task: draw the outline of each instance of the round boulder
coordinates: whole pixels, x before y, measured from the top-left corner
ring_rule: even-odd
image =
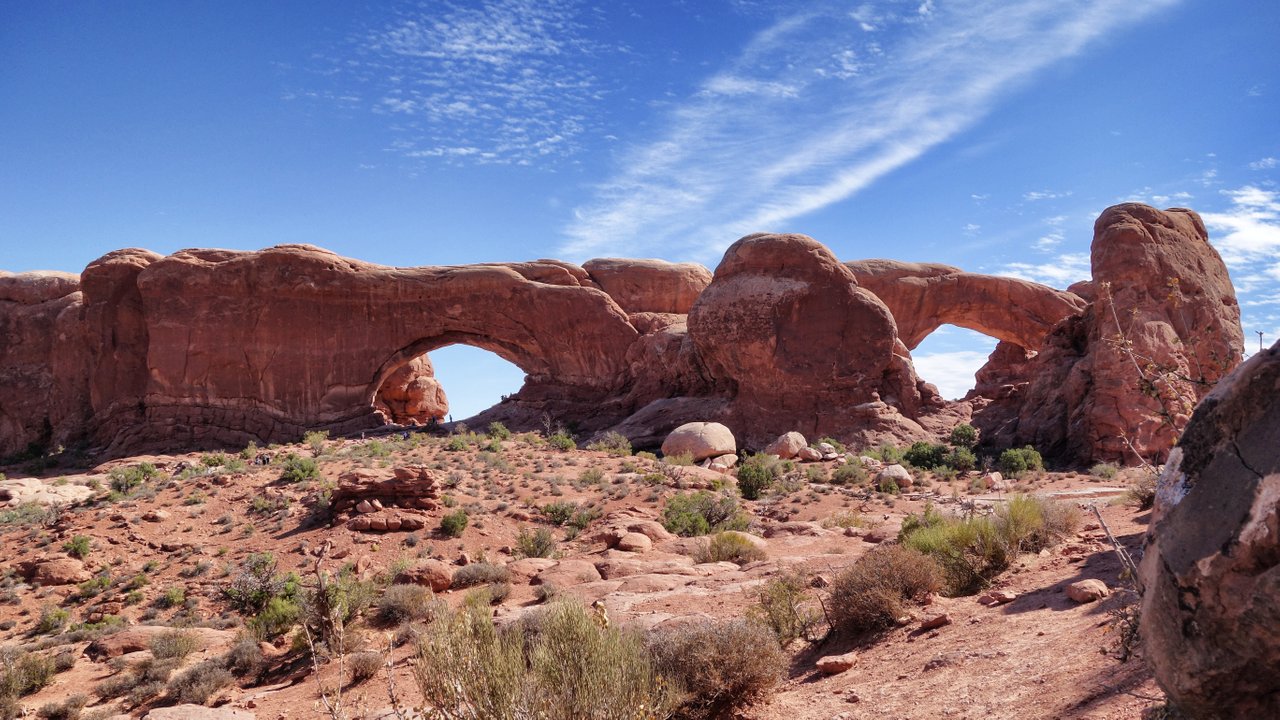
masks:
[[[737,453],[736,440],[729,428],[719,423],[693,422],[679,426],[668,435],[661,448],[665,457],[687,453],[691,454],[693,462],[698,462],[708,458]]]
[[[792,459],[803,449],[809,445],[803,434],[792,430],[780,436],[768,445],[763,452],[767,454],[775,455],[782,459]]]

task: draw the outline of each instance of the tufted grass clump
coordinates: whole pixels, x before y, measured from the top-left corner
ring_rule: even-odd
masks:
[[[152,638],[149,644],[152,655],[156,660],[175,659],[183,659],[197,649],[199,643],[197,637],[190,631],[174,629],[164,632]]]
[[[218,660],[210,660],[198,664],[172,678],[166,688],[166,694],[178,704],[192,703],[204,706],[218,691],[234,682],[234,676]]]
[[[471,587],[481,585],[507,582],[510,576],[509,572],[505,566],[486,562],[475,562],[459,568],[453,573],[452,587],[459,588]]]
[[[780,646],[784,648],[799,638],[810,640],[816,639],[814,634],[823,616],[808,600],[806,593],[807,582],[804,574],[798,571],[786,571],[772,579],[753,593],[755,604],[747,609],[748,617],[772,630]]]
[[[711,622],[658,631],[651,637],[649,645],[659,671],[685,691],[677,717],[696,719],[724,717],[736,717],[736,711],[766,698],[782,681],[786,658],[771,631],[758,623],[737,619]]]
[[[919,550],[899,544],[883,544],[877,546],[833,579],[828,606],[833,631],[858,636],[891,627],[906,611],[909,604],[923,599],[940,588],[941,570],[935,560]]]
[[[72,557],[79,559],[83,559],[87,557],[92,550],[92,539],[83,535],[76,535],[71,539],[63,544],[63,550]]]
[[[608,431],[597,437],[585,448],[589,450],[604,452],[613,456],[624,457],[632,455],[632,445],[627,437],[614,431]]]
[[[600,627],[586,609],[575,603],[555,602],[528,620],[501,630],[494,627],[488,607],[475,604],[441,616],[423,631],[413,674],[425,701],[443,718],[536,717],[557,720],[588,718],[603,720],[635,720],[668,716],[676,703],[676,690],[659,675],[641,636],[610,627]]]
[[[693,557],[696,563],[722,562],[727,561],[740,565],[744,565],[768,558],[765,551],[754,544],[740,532],[719,532],[695,550]]]
[[[441,609],[429,587],[411,584],[401,584],[388,586],[376,604],[377,619],[387,625],[398,625],[405,622],[429,620]]]
[[[54,660],[47,656],[7,646],[0,648],[0,698],[17,698],[37,692],[51,682],[56,670]]]
[[[956,518],[943,515],[928,504],[921,515],[907,517],[898,539],[906,546],[931,556],[942,567],[945,590],[950,595],[972,594],[985,587],[990,579],[1006,569],[1017,555],[1024,552],[1036,552],[1056,544],[1073,532],[1079,521],[1079,510],[1071,505],[1024,495],[1016,495],[989,517]]]
[[[554,555],[556,548],[556,542],[551,532],[545,528],[538,528],[532,531],[526,528],[520,531],[516,539],[514,549],[516,558],[549,558]]]

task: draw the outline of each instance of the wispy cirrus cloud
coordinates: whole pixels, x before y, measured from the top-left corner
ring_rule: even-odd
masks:
[[[584,8],[580,0],[482,0],[472,3],[432,0],[396,10],[393,19],[381,26],[361,32],[353,39],[354,53],[333,60],[325,74],[341,78],[347,107],[361,107],[386,117],[393,139],[388,149],[409,158],[441,158],[449,162],[526,164],[542,159],[575,153],[603,93],[602,82],[593,69],[605,48],[593,41],[582,16]]]
[[[1064,253],[1056,256],[1048,262],[1040,263],[1014,262],[1006,264],[997,270],[995,274],[1032,281],[1059,288],[1065,288],[1078,281],[1091,279],[1090,254],[1085,253]]]
[[[670,112],[660,135],[623,153],[615,176],[596,187],[593,200],[575,209],[561,252],[577,258],[623,248],[631,255],[660,247],[664,254],[707,259],[746,232],[776,229],[791,219],[847,198],[976,123],[1002,98],[1049,65],[1076,54],[1111,28],[1135,22],[1179,0],[1162,0],[1139,4],[1118,0],[1061,3],[1056,0],[966,0],[940,6],[917,2],[865,4],[850,10],[845,4],[812,4],[782,18],[755,36],[733,60]]]

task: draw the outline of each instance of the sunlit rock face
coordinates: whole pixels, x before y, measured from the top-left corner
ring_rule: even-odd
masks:
[[[112,454],[164,446],[229,446],[296,439],[309,429],[351,434],[388,423],[428,423],[447,414],[447,400],[424,356],[435,348],[462,343],[494,352],[526,372],[524,387],[472,421],[501,420],[516,430],[563,423],[584,436],[611,429],[654,447],[673,428],[687,422],[721,422],[751,450],[790,430],[864,445],[936,438],[971,418],[990,446],[1031,443],[1064,460],[1161,458],[1173,440],[1161,423],[1184,421],[1190,404],[1167,408],[1132,372],[1132,354],[1178,370],[1180,382],[1160,391],[1191,404],[1240,357],[1241,335],[1232,287],[1194,212],[1123,204],[1100,217],[1094,240],[1094,280],[1067,292],[1015,279],[971,274],[949,266],[877,260],[842,262],[817,240],[795,234],[749,235],[731,246],[713,273],[697,264],[603,258],[578,265],[556,261],[403,268],[367,264],[306,245],[283,245],[260,251],[188,250],[165,257],[137,248],[112,252],[89,265],[79,277],[44,273],[0,276],[0,441],[5,454],[77,441]],[[915,373],[910,350],[943,323],[972,328],[1002,341],[967,399],[949,404]]]

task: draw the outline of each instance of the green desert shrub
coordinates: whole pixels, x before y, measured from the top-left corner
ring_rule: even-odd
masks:
[[[924,470],[930,470],[941,466],[945,464],[947,449],[944,445],[920,441],[913,443],[903,455],[903,459],[912,466]]]
[[[288,483],[298,483],[309,480],[314,480],[320,477],[316,461],[312,458],[307,458],[290,453],[284,458],[281,480]]]
[[[674,688],[660,677],[640,635],[599,626],[588,611],[575,603],[555,602],[529,620],[501,630],[495,628],[486,606],[475,605],[442,615],[423,631],[414,668],[415,679],[425,701],[443,718],[503,718],[534,717],[556,720],[598,719],[603,720],[637,720],[668,716],[676,701]]]
[[[743,498],[750,500],[755,500],[759,498],[762,492],[774,484],[783,475],[783,463],[777,457],[759,453],[748,458],[738,467],[737,484]]]
[[[576,449],[576,443],[571,435],[564,431],[558,431],[551,434],[547,439],[549,445],[558,450],[567,451]]]
[[[508,440],[512,437],[512,433],[503,423],[495,421],[490,423],[488,427],[488,433],[489,437],[495,440],[502,441]]]
[[[89,537],[81,535],[75,535],[72,539],[63,544],[63,548],[66,553],[72,557],[80,559],[86,558],[90,553],[92,549],[92,541]]]
[[[294,600],[278,596],[270,598],[265,605],[247,624],[248,629],[260,640],[273,640],[287,632],[297,624],[301,614],[301,609],[298,603]]]
[[[990,517],[955,518],[942,515],[931,505],[927,505],[921,515],[908,517],[898,537],[903,544],[933,557],[942,568],[946,592],[953,595],[973,593],[986,586],[989,580],[1007,568],[1020,552],[1035,552],[1054,545],[1073,532],[1079,520],[1079,510],[1067,504],[1016,494]]]
[[[861,485],[867,482],[868,478],[868,474],[862,464],[856,460],[840,465],[838,465],[832,473],[830,482],[835,485]]]
[[[663,511],[663,524],[667,530],[681,536],[691,537],[727,530],[744,530],[749,522],[740,509],[736,498],[727,494],[715,494],[708,491],[698,491],[693,493],[680,493],[669,498]]]
[[[956,426],[950,433],[949,440],[950,444],[958,448],[964,448],[971,449],[976,446],[978,439],[978,431],[970,424],[965,423]]]
[[[738,619],[695,624],[656,632],[649,642],[659,672],[685,691],[677,717],[698,718],[736,717],[736,711],[767,698],[782,681],[787,661],[771,631],[759,623]]]
[[[946,455],[944,459],[944,465],[957,471],[970,471],[976,469],[977,465],[977,457],[968,447],[953,447]]]
[[[897,544],[881,544],[874,548],[833,579],[827,606],[833,631],[857,636],[891,627],[905,612],[909,604],[921,600],[939,589],[940,569],[931,557],[912,548]]]
[[[468,516],[465,510],[460,509],[442,516],[440,524],[440,529],[441,533],[449,537],[460,537],[463,533],[468,524]]]
[[[697,549],[694,554],[695,561],[699,563],[716,562],[731,562],[742,565],[766,559],[767,555],[764,550],[758,547],[740,532],[727,531],[718,533],[712,537],[702,546]]]
[[[1022,448],[1011,448],[1002,452],[998,460],[998,469],[1006,476],[1015,478],[1020,476],[1025,472],[1044,469],[1042,457],[1033,447],[1028,445]]]

